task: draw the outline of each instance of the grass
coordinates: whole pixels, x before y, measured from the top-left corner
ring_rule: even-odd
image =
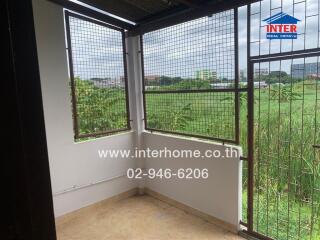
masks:
[[[311,227],[310,217],[312,214],[312,208],[307,204],[301,204],[293,198],[290,202],[290,209],[288,212],[288,207],[287,194],[279,194],[279,199],[277,199],[273,193],[268,194],[264,193],[264,194],[255,194],[255,208],[260,210],[254,212],[255,218],[254,227],[255,231],[276,239],[283,239],[320,240],[320,222],[313,224],[312,237],[310,233]],[[243,205],[247,206],[247,191],[243,190]],[[247,216],[245,212],[243,216]]]
[[[230,140],[234,139],[234,117],[231,116],[234,115],[234,95],[231,93],[191,93],[175,94],[170,93],[166,94],[146,94],[146,104],[148,127],[158,129],[169,131],[206,136],[213,136]]]

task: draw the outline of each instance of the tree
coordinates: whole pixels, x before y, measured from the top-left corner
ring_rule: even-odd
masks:
[[[81,80],[79,77],[75,78],[76,93],[77,109],[77,113],[79,129],[80,134],[83,134],[99,132],[121,128],[125,128],[127,123],[126,122],[126,107],[125,94],[123,89],[119,88],[101,88],[95,87],[92,81],[86,80]]]
[[[272,99],[281,101],[282,102],[287,102],[291,100],[295,100],[302,96],[300,95],[302,94],[295,92],[293,92],[291,88],[286,87],[282,87],[276,88],[276,87],[271,89],[271,93],[270,94]]]
[[[168,107],[168,109],[162,112],[156,111],[151,112],[148,119],[148,123],[151,128],[160,129],[164,130],[171,131],[183,130],[186,126],[188,122],[188,121],[192,121],[192,114],[191,103],[188,103],[177,109],[173,107]],[[163,118],[160,117],[163,116]]]

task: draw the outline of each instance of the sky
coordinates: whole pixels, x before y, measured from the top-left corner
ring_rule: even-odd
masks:
[[[113,78],[118,78],[124,75],[123,71],[124,65],[123,59],[122,36],[119,31],[102,26],[70,16],[70,30],[74,75],[83,78],[81,79],[100,78],[104,78],[108,77]]]
[[[234,53],[233,10],[224,12],[215,14],[210,17],[205,17],[152,32],[144,34],[144,53],[145,75],[162,75],[187,78],[196,76],[196,71],[206,69],[216,72],[219,78],[234,79]],[[306,48],[318,47],[319,21],[319,13],[318,0],[307,0],[298,4],[293,4],[293,0],[263,0],[260,12],[260,2],[252,4],[251,12],[253,15],[251,19],[251,41],[254,42],[251,47],[252,55],[262,54],[275,53],[282,51],[300,50]],[[104,78],[105,77],[118,78],[123,75],[123,58],[121,36],[120,32],[91,23],[76,19],[70,20],[74,68],[75,75],[85,79],[96,77]],[[280,10],[301,20],[298,24],[298,40],[267,40],[263,19],[280,12]],[[246,7],[240,7],[239,12],[239,69],[246,69],[247,35],[247,26]],[[288,61],[281,64],[281,70],[289,72],[292,63],[298,63],[302,60],[295,60],[295,62]],[[273,70],[280,70],[279,63],[272,63],[265,66]],[[310,58],[311,62],[316,60]],[[275,9],[270,12],[270,8]]]
[[[255,56],[259,54],[260,49],[260,55],[272,53],[286,52],[294,50],[301,50],[319,47],[319,9],[319,0],[313,0],[300,1],[292,0],[278,0],[266,1],[257,2],[251,5],[251,14],[253,15],[251,18],[251,42],[257,42],[251,44],[251,55]],[[263,20],[282,11],[300,20],[297,25],[298,38],[295,40],[270,40],[266,39],[266,29]],[[239,44],[240,65],[240,69],[246,68],[246,41],[247,37],[246,24],[246,7],[242,7],[239,11]],[[290,68],[291,64],[303,63],[304,59],[296,59],[294,60],[288,60],[280,62],[274,62],[261,64],[260,68],[269,68],[270,71],[276,71],[281,70],[290,73]],[[306,58],[305,63],[312,62],[316,62],[317,58]],[[293,4],[294,1],[297,4]],[[275,10],[270,10],[270,8]]]
[[[223,12],[210,17],[205,17],[145,34],[143,38],[144,40],[144,53],[145,75],[164,75],[173,77],[178,76],[185,78],[195,77],[197,70],[202,70],[207,69],[219,73],[219,76],[231,79],[234,77],[234,28],[233,21],[234,15],[233,10]]]

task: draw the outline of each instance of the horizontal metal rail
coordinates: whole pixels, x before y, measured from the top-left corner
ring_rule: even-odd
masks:
[[[101,21],[106,22],[115,26],[128,30],[132,29],[135,25],[126,22],[99,12],[89,8],[73,2],[64,0],[47,0],[49,1],[59,5],[63,7],[81,14],[97,19]]]
[[[145,129],[151,132],[167,133],[169,134],[185,136],[190,137],[202,139],[205,139],[217,141],[221,142],[224,146],[225,143],[237,144],[238,143],[234,140],[223,139],[219,138],[206,136],[202,135],[191,134],[187,133],[177,132],[170,131],[157,129],[149,128],[146,127]]]
[[[125,129],[120,129],[109,131],[98,132],[86,134],[80,134],[76,137],[79,138],[85,138],[96,137],[107,136],[115,133],[119,133],[127,131],[129,131],[132,129],[130,128],[123,128]]]
[[[271,61],[275,61],[291,59],[303,58],[310,57],[319,56],[320,54],[320,48],[315,48],[311,49],[301,50],[296,51],[281,53],[271,54],[255,56],[249,58],[249,61],[252,63],[267,62]]]
[[[230,88],[228,89],[200,89],[182,90],[144,90],[143,93],[148,94],[158,94],[175,93],[197,93],[214,92],[229,92],[233,93],[238,92],[247,92],[247,88],[236,89],[234,88]]]
[[[257,239],[264,240],[275,240],[271,238],[261,234],[253,231],[253,232],[245,230],[241,231],[247,235],[254,237]]]
[[[88,21],[95,24],[105,27],[109,28],[119,31],[123,32],[123,28],[106,23],[108,22],[103,22],[95,19],[89,18],[85,16],[80,15],[66,10],[68,16],[70,16],[86,21]]]

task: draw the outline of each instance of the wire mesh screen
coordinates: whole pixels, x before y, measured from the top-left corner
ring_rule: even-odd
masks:
[[[186,134],[194,134],[211,137],[214,136],[224,138],[230,140],[234,139],[235,126],[234,111],[234,93],[229,93],[206,92],[202,93],[178,93],[156,94],[146,94],[146,111],[149,113],[148,118],[148,127],[155,129],[160,129],[164,131],[174,132]]]
[[[75,137],[78,138],[109,134],[109,133],[124,130],[129,128],[128,119],[128,112],[126,74],[124,56],[123,32],[105,24],[66,11],[66,29],[67,33],[70,73],[72,94]]]
[[[250,41],[251,51],[251,56],[257,56],[261,55],[295,51],[316,48],[320,47],[319,36],[320,27],[319,22],[319,0],[298,0],[300,1],[293,0],[264,0],[251,4],[251,37]],[[268,23],[266,20],[271,17],[284,23],[284,25],[289,23],[293,25],[290,20],[296,19],[295,30],[291,28],[281,30],[275,20],[274,25],[277,29],[273,28],[272,32],[277,33],[281,32],[284,33],[297,32],[297,39],[272,39],[272,42],[266,38]],[[276,17],[276,15],[282,13],[283,18]]]
[[[235,21],[235,10],[231,10],[176,25],[145,34],[143,40],[144,82],[146,129],[165,131],[175,133],[180,133],[230,141],[235,141],[236,108],[235,103],[236,72]]]
[[[254,191],[254,230],[274,239],[285,240],[299,239],[304,240],[320,240],[320,120],[320,66],[319,57],[306,58],[292,59],[258,63],[254,65],[255,69],[268,69],[268,75],[257,72],[254,76],[254,80],[257,84],[254,92],[255,98],[255,144]]]

